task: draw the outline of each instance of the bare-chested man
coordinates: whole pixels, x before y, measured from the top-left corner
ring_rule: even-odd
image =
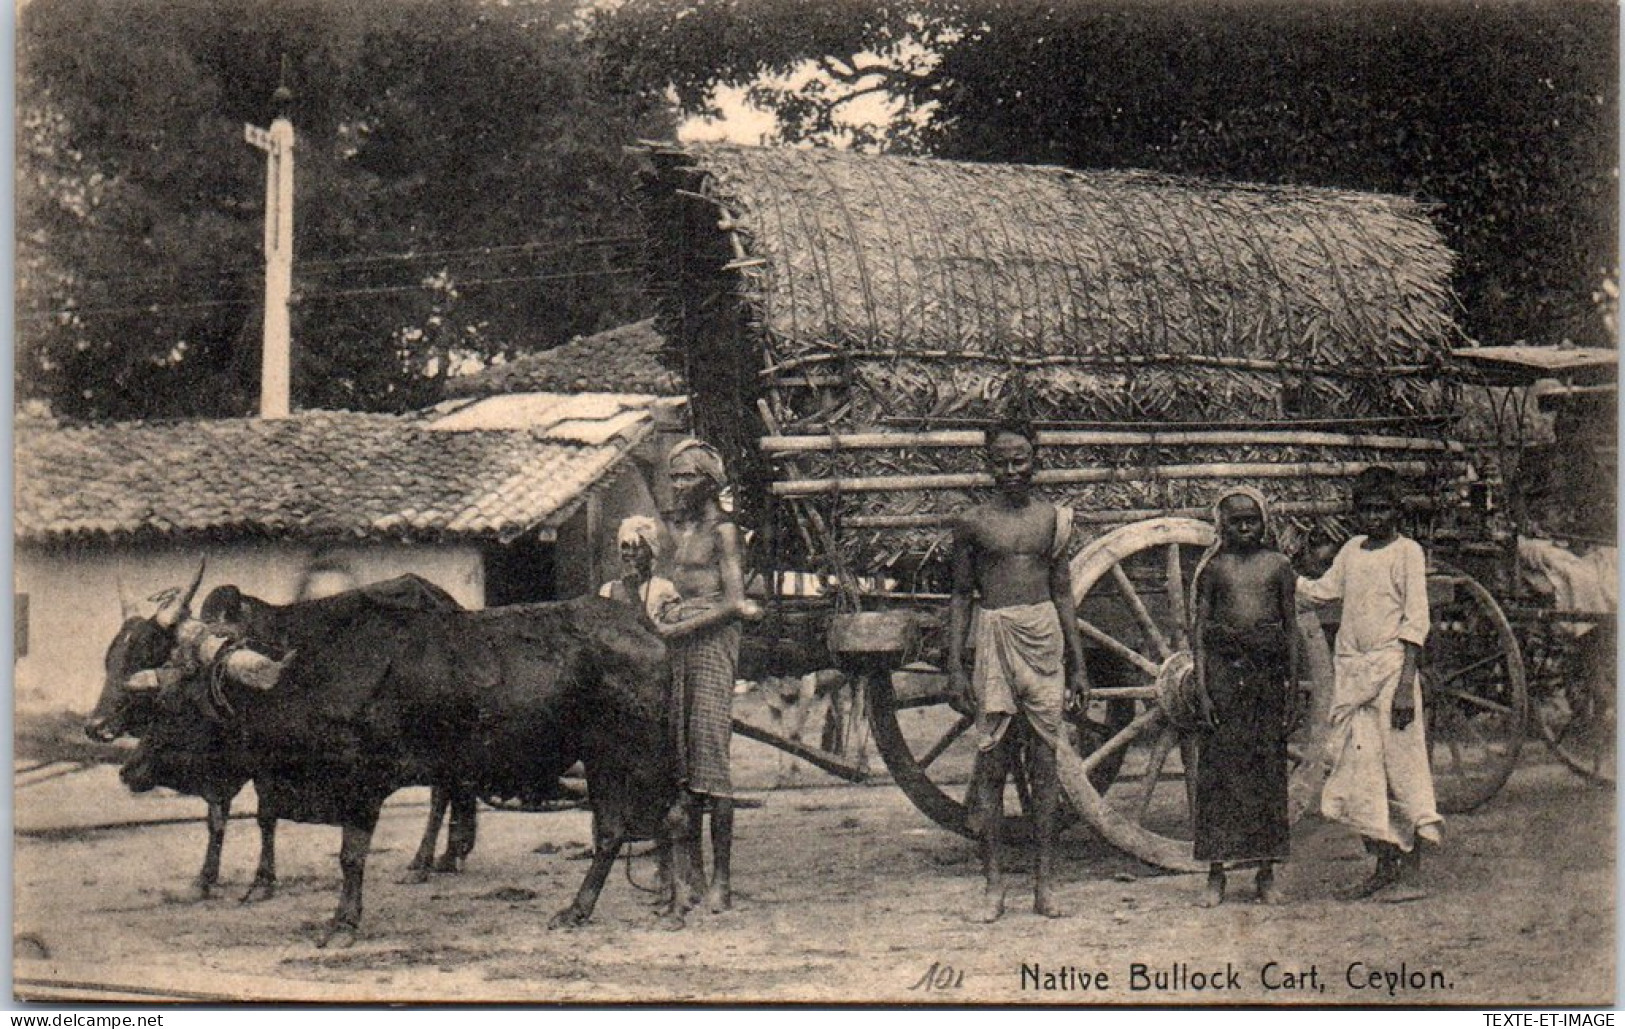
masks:
[[[1048,918],[1062,915],[1050,887],[1059,790],[1054,749],[1063,743],[1062,717],[1067,691],[1086,704],[1089,690],[1082,646],[1073,611],[1067,546],[1072,526],[1071,511],[1031,496],[1037,442],[1028,425],[1010,421],[986,432],[985,457],[997,491],[995,498],[960,515],[953,529],[953,591],[950,611],[949,668],[951,687],[959,696],[973,696],[980,737],[977,769],[972,778],[970,805],[980,828],[985,884],[985,898],[971,919],[991,923],[1003,914],[1004,888],[1000,862],[1004,782],[1024,740],[1033,782],[1038,842],[1034,910]],[[968,679],[964,659],[973,601],[977,604],[974,670]]]
[[[745,596],[739,530],[719,505],[719,493],[726,480],[722,459],[713,447],[691,438],[674,445],[667,458],[673,501],[668,524],[673,550],[668,575],[683,600],[656,628],[670,645],[674,680],[680,702],[680,737],[685,768],[686,841],[694,871],[703,871],[701,825],[704,811],[709,805],[714,868],[705,902],[714,913],[731,907],[731,857],[733,801],[729,763],[731,708],[740,644],[741,620],[760,618],[760,606]]]

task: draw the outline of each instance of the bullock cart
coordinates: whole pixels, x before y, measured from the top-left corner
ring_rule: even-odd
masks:
[[[1078,512],[1071,559],[1073,592],[1095,688],[1087,709],[1072,709],[1060,769],[1072,812],[1117,846],[1161,867],[1193,868],[1186,770],[1196,756],[1189,726],[1191,575],[1214,534],[1206,512],[1222,486],[1255,484],[1276,502],[1278,545],[1295,555],[1319,532],[1341,540],[1351,531],[1345,480],[1373,462],[1393,466],[1407,483],[1407,529],[1429,549],[1434,627],[1424,669],[1442,807],[1464,811],[1493,796],[1513,766],[1526,724],[1525,678],[1517,643],[1497,600],[1455,560],[1484,542],[1463,478],[1467,454],[1449,436],[1459,390],[1448,374],[1451,347],[1461,345],[1448,284],[1452,258],[1421,207],[1404,199],[1319,189],[1205,183],[1134,172],[1094,172],[784,149],[649,147],[650,265],[673,358],[687,372],[695,428],[729,458],[740,521],[755,531],[761,568],[816,570],[832,585],[815,618],[836,660],[866,683],[872,737],[895,782],[930,819],[965,834],[964,786],[974,751],[972,720],[950,704],[941,667],[949,586],[948,519],[990,483],[980,458],[983,428],[1014,412],[1039,428],[1039,490]],[[1019,769],[1012,788],[1020,812],[1030,793]]]
[[[1494,582],[1521,644],[1528,669],[1532,722],[1545,744],[1563,763],[1588,780],[1611,785],[1616,777],[1617,542],[1615,533],[1617,472],[1617,351],[1585,348],[1508,346],[1458,350],[1459,377],[1478,414],[1488,505],[1495,511],[1495,536],[1505,543],[1485,578]]]

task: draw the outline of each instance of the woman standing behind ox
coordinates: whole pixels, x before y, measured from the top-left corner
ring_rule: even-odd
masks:
[[[745,597],[739,530],[722,509],[718,498],[726,480],[723,462],[714,447],[690,438],[673,446],[667,460],[674,505],[667,519],[673,550],[668,572],[682,600],[656,628],[670,645],[674,684],[681,701],[678,730],[685,767],[687,834],[693,868],[702,869],[700,821],[707,806],[710,810],[714,869],[705,901],[712,912],[731,908],[731,857],[733,801],[729,763],[732,700],[741,636],[741,620],[760,618],[760,606]]]
[[[1322,814],[1357,829],[1378,864],[1365,882],[1344,893],[1345,900],[1372,897],[1395,902],[1420,899],[1418,840],[1434,845],[1441,841],[1442,820],[1437,812],[1420,707],[1417,664],[1430,628],[1424,552],[1419,544],[1398,532],[1399,480],[1393,469],[1373,465],[1355,478],[1352,491],[1355,515],[1366,532],[1343,545],[1326,574],[1317,580],[1299,579],[1297,595],[1311,602],[1344,601],[1334,652],[1335,676],[1327,748],[1331,769],[1322,794]]]

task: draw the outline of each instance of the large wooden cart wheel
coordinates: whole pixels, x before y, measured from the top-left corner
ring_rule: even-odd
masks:
[[[1084,756],[1062,753],[1059,763],[1061,778],[1071,804],[1107,841],[1147,862],[1173,870],[1198,870],[1193,854],[1190,812],[1193,783],[1184,772],[1195,763],[1194,736],[1184,728],[1193,669],[1188,631],[1192,579],[1200,556],[1215,540],[1212,526],[1192,519],[1159,518],[1120,527],[1091,542],[1072,560],[1071,576],[1080,629],[1091,652],[1113,655],[1135,670],[1135,680],[1127,685],[1094,683],[1094,701],[1131,705],[1131,717]],[[1088,774],[1106,760],[1117,761],[1121,769],[1107,789],[1099,789]]]
[[[1610,622],[1595,625],[1575,639],[1569,627],[1555,622],[1542,624],[1534,631],[1539,634],[1540,654],[1532,658],[1539,668],[1532,677],[1538,684],[1533,702],[1534,716],[1544,741],[1566,766],[1593,782],[1612,785],[1616,780],[1616,629]],[[1536,633],[1525,636],[1532,640]]]
[[[1428,576],[1431,628],[1420,666],[1430,759],[1439,811],[1447,813],[1470,812],[1494,797],[1511,773],[1528,727],[1529,708],[1524,664],[1518,641],[1503,611],[1486,588],[1468,575],[1443,566]]]

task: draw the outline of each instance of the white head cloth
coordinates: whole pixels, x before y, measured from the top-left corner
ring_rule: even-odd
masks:
[[[618,544],[643,542],[648,545],[651,550],[658,551],[660,528],[658,523],[653,518],[646,516],[631,516],[622,520],[618,528],[617,537]]]

